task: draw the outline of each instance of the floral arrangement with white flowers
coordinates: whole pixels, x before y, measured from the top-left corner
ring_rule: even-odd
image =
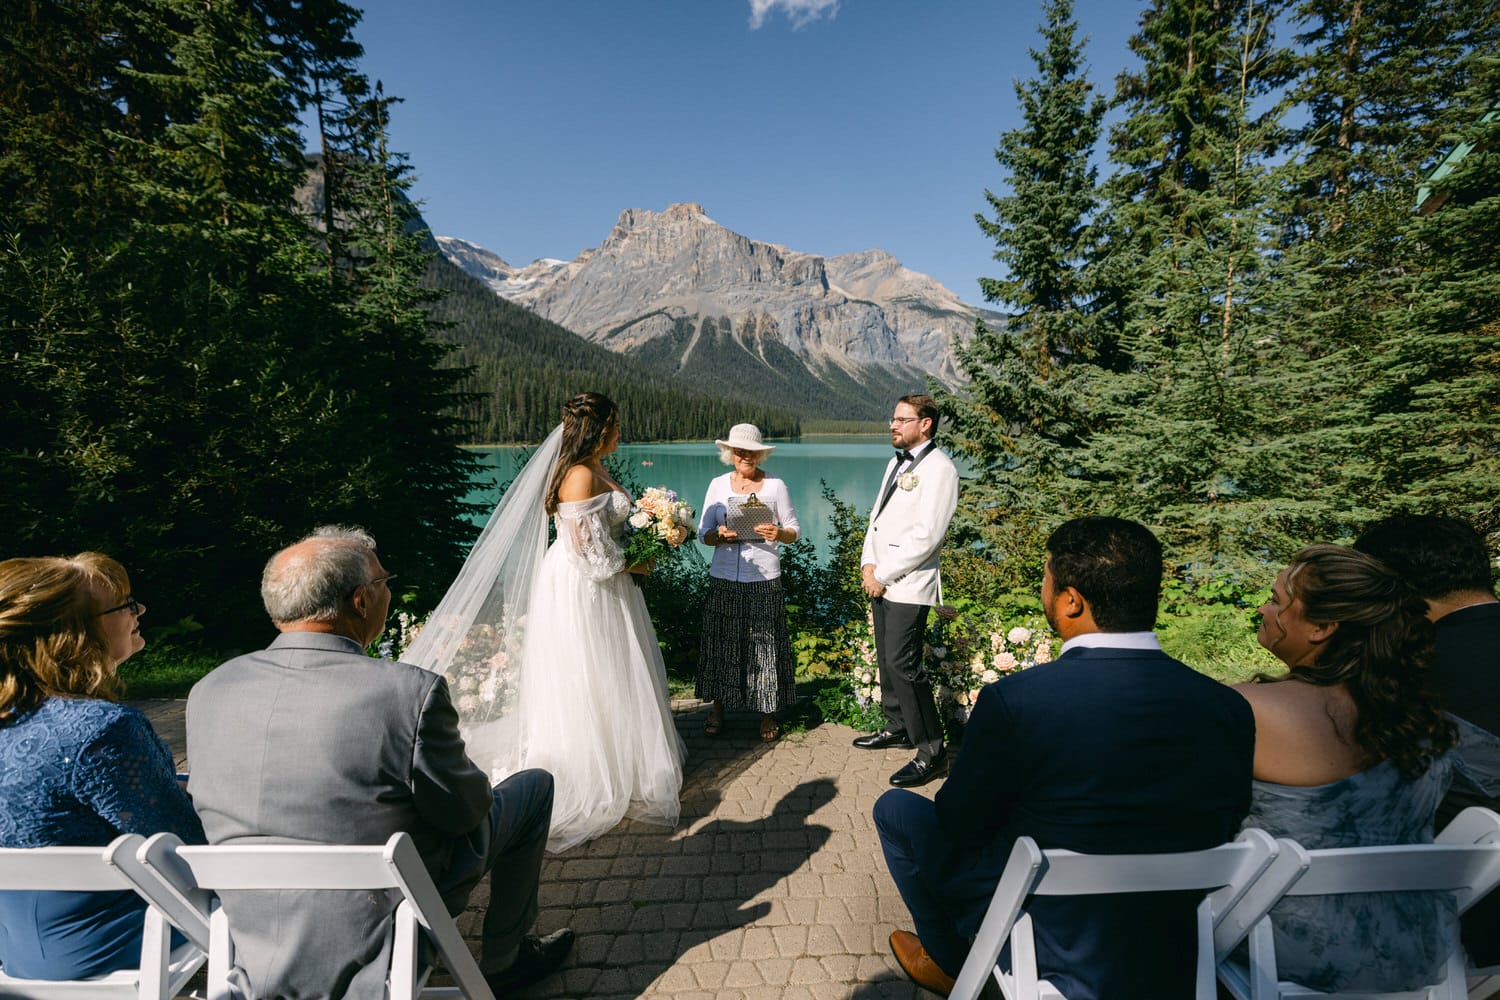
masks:
[[[980,689],[1007,674],[1052,660],[1055,638],[1041,616],[1006,619],[992,609],[956,613],[953,617],[938,616],[926,652],[929,667],[933,672],[938,705],[946,717],[961,722],[966,721],[978,698]]]
[[[499,623],[482,623],[471,626],[456,650],[451,664],[444,672],[453,701],[467,723],[477,723],[504,716],[515,703],[518,692],[518,669],[526,616],[513,617],[508,606],[502,611]],[[400,659],[426,623],[426,618],[418,618],[405,611],[397,611],[379,646],[378,653],[385,658]]]
[[[945,606],[934,615],[924,645],[924,664],[931,680],[941,716],[949,724],[966,722],[982,687],[1009,673],[1051,661],[1056,640],[1041,615],[1014,614],[990,608]],[[868,613],[864,620],[849,623],[832,635],[834,648],[827,667],[839,684],[817,699],[825,717],[858,728],[877,729],[884,725],[878,664],[873,639],[873,624]]]
[[[683,544],[692,532],[694,525],[694,511],[676,492],[663,486],[647,487],[635,502],[627,521],[624,553],[627,565],[647,562],[660,558]]]

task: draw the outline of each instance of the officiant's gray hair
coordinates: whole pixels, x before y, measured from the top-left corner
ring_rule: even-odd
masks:
[[[273,555],[264,568],[261,584],[261,596],[268,615],[274,623],[302,621],[332,621],[339,617],[342,601],[369,580],[370,564],[377,547],[374,538],[362,528],[326,525],[314,529],[310,534]],[[317,539],[326,540],[329,544],[312,547],[305,552],[287,556],[288,550]]]

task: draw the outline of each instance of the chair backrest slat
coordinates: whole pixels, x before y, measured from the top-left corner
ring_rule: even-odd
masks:
[[[315,890],[351,890],[399,888],[399,883],[384,856],[385,845],[340,847],[283,845],[231,845],[210,847],[180,847],[176,854],[190,870],[198,886],[211,891],[296,888]]]
[[[1453,891],[1471,886],[1482,879],[1500,856],[1500,846],[1487,844],[1479,845],[1424,844],[1315,850],[1309,853],[1313,863],[1306,874],[1288,889],[1287,895],[1302,896],[1374,892],[1437,890]]]
[[[0,848],[0,888],[14,890],[102,891],[131,889],[131,885],[105,863],[105,847],[49,847],[45,848]]]

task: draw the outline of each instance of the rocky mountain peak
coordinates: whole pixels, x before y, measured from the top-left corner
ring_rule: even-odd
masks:
[[[793,363],[803,369],[801,377],[849,391],[851,383],[882,392],[891,384],[919,386],[929,373],[952,385],[961,380],[953,349],[971,334],[977,311],[931,278],[905,268],[890,253],[876,249],[829,258],[743,237],[712,220],[700,204],[682,201],[659,212],[626,208],[605,240],[568,263],[541,261],[503,278],[471,249],[445,244],[449,258],[472,273],[487,264],[485,278],[497,292],[580,335],[617,351],[651,357],[692,379],[711,358],[742,354],[777,374]],[[805,399],[782,402],[804,411]]]

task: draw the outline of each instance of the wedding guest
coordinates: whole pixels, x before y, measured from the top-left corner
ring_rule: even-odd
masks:
[[[1354,543],[1356,549],[1375,556],[1398,573],[1426,602],[1428,619],[1436,624],[1436,653],[1431,676],[1441,706],[1461,720],[1458,759],[1468,766],[1459,769],[1437,810],[1436,829],[1442,829],[1461,809],[1477,804],[1500,812],[1500,796],[1493,794],[1494,780],[1500,769],[1495,750],[1500,742],[1500,603],[1495,594],[1493,564],[1483,536],[1465,521],[1446,516],[1405,514],[1389,517],[1371,525]],[[1500,964],[1500,893],[1492,893],[1462,915],[1462,944],[1475,965],[1482,967]]]
[[[786,484],[759,467],[776,447],[764,444],[760,429],[751,423],[734,424],[725,440],[715,440],[722,462],[733,470],[711,481],[702,508],[699,539],[716,549],[709,570],[709,587],[704,610],[695,696],[713,702],[703,732],[711,737],[721,732],[725,707],[760,711],[760,739],[770,742],[780,734],[775,712],[795,703],[794,661],[788,631],[778,546],[798,540],[800,526]],[[725,523],[730,507],[743,511],[759,505],[768,519],[742,534]]]
[[[944,996],[951,990],[1017,837],[1030,836],[1042,847],[1093,853],[1152,853],[1206,849],[1233,838],[1248,808],[1254,737],[1250,708],[1239,695],[1163,653],[1153,630],[1162,575],[1161,547],[1146,526],[1117,518],[1089,517],[1065,522],[1050,537],[1040,596],[1048,622],[1065,643],[1057,659],[1004,677],[982,689],[948,778],[932,800],[907,790],[889,790],[875,803],[874,818],[890,872],[913,918],[916,934],[896,930],[889,941],[899,964],[920,986]],[[1040,897],[1029,900],[1039,972],[1071,1000],[1193,997],[1196,901],[1174,893],[1091,897]]]
[[[856,738],[852,743],[859,749],[914,748],[915,758],[890,776],[890,784],[899,787],[919,786],[939,776],[946,767],[946,750],[930,677],[924,665],[924,635],[931,607],[941,600],[939,561],[944,536],[957,504],[959,476],[952,462],[934,443],[940,414],[936,401],[924,393],[900,397],[889,425],[895,454],[887,464],[880,492],[871,514],[861,556],[862,587],[870,599],[885,724],[881,731]]]
[[[481,967],[493,992],[502,996],[543,978],[559,966],[573,943],[569,929],[543,937],[526,934],[537,915],[538,882],[553,798],[552,775],[535,769],[514,774],[494,786],[467,756],[447,686],[440,676],[412,665],[372,658],[364,650],[382,634],[391,598],[389,580],[370,535],[358,529],[325,527],[272,556],[261,578],[262,603],[280,634],[268,648],[227,661],[193,686],[186,706],[190,788],[211,844],[272,838],[311,843],[381,844],[398,831],[410,833],[451,914],[462,913],[478,881],[490,875],[490,902],[481,925]],[[220,897],[233,929],[236,987],[247,996],[383,998],[392,945],[394,901],[388,893],[224,893]]]
[[[203,843],[203,830],[189,800],[175,778],[173,756],[141,711],[119,704],[118,666],[145,646],[139,625],[146,606],[132,595],[128,574],[118,562],[95,551],[66,558],[16,558],[0,562],[0,799],[0,847],[105,846],[121,834],[170,831],[189,843]],[[93,978],[140,966],[145,902],[131,891],[89,892],[0,891],[0,963],[9,977],[60,980]]]
[[[1432,654],[1432,629],[1425,617],[1425,604],[1397,573],[1373,557],[1344,546],[1320,544],[1301,549],[1275,580],[1270,598],[1260,609],[1259,642],[1287,666],[1287,674],[1235,686],[1254,710],[1256,737],[1252,805],[1244,825],[1296,840],[1308,849],[1432,842],[1434,812],[1448,784],[1454,729],[1429,690],[1427,674]],[[1320,991],[1399,991],[1431,984],[1441,978],[1456,915],[1447,893],[1394,893],[1285,898],[1271,912],[1279,976]]]

